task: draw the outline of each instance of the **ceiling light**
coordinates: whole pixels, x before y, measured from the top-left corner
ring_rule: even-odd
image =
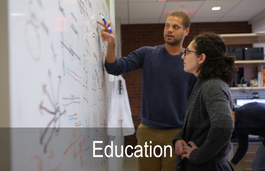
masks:
[[[222,8],[220,7],[212,7],[212,10],[220,10]]]
[[[11,13],[11,16],[26,16],[26,14],[22,13]]]

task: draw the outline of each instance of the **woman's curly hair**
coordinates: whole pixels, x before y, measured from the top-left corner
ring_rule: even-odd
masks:
[[[229,84],[229,83],[233,82],[237,73],[237,68],[236,68],[234,63],[235,59],[235,56],[226,56],[226,53],[227,49],[225,44],[223,41],[217,34],[209,32],[206,32],[199,35],[194,39],[195,45],[195,49],[198,54],[202,54],[203,52],[206,56],[206,59],[198,69],[197,72],[199,73],[198,78],[205,79],[207,79],[217,77]]]

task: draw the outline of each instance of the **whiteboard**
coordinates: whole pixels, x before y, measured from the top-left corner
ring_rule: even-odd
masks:
[[[110,103],[110,91],[113,85],[109,81],[109,75],[105,72],[103,64],[106,52],[106,43],[102,43],[96,21],[101,19],[99,13],[103,14],[106,20],[110,20],[108,9],[105,0],[8,0],[9,41],[10,95],[10,117],[12,130],[11,135],[11,167],[13,171],[42,171],[93,170],[98,171],[107,170],[107,161],[106,157],[98,158],[93,158],[92,151],[92,140],[104,140],[104,147],[110,138],[106,133],[108,104]]]

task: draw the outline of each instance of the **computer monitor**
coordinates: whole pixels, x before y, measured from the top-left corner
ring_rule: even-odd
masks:
[[[265,98],[258,98],[254,99],[246,98],[240,98],[236,99],[236,105],[241,106],[245,104],[253,102],[264,103],[265,105]]]

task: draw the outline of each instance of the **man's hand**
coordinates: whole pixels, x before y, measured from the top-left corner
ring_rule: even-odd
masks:
[[[175,152],[177,155],[181,155],[185,154],[184,147],[187,146],[188,146],[186,142],[183,140],[177,140],[175,143]]]
[[[181,158],[181,159],[188,158],[189,160],[189,156],[192,151],[197,148],[198,148],[193,141],[189,141],[188,144],[190,145],[185,145],[183,148],[186,154],[183,154]]]
[[[107,27],[109,25],[111,28],[113,30],[111,21],[107,21],[106,24],[106,25],[103,23],[99,21],[96,22],[105,28],[101,30],[101,34],[102,40],[107,42],[108,44],[110,43],[115,45],[116,43],[115,35],[114,32],[110,33]]]
[[[105,28],[101,30],[101,34],[102,40],[107,42],[108,44],[106,56],[106,61],[109,63],[113,63],[116,59],[115,50],[116,44],[116,40],[114,32],[110,33],[107,27],[109,25],[113,31],[112,25],[111,22],[112,21],[108,21],[107,20],[106,25],[98,21],[96,22]]]

